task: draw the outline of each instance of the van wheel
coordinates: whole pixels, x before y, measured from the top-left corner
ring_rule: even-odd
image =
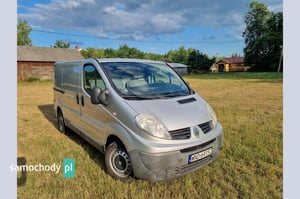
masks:
[[[65,133],[66,132],[65,121],[64,123],[64,118],[61,111],[59,110],[57,114],[58,128],[61,133]]]
[[[128,177],[132,174],[132,168],[129,156],[126,150],[119,145],[115,142],[112,142],[108,147],[106,152],[105,159],[105,160],[107,171],[110,175],[116,179],[118,179],[122,180]]]

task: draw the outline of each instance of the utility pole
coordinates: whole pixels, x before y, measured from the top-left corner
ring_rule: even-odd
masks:
[[[279,62],[277,72],[280,72],[282,59],[283,55],[283,47],[284,46],[280,45],[281,51],[281,53]]]

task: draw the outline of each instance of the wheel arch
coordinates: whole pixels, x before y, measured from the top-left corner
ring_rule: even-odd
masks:
[[[105,152],[107,148],[111,143],[116,142],[118,145],[119,146],[123,148],[127,151],[126,147],[122,141],[119,137],[113,134],[111,135],[109,135],[106,140],[105,146],[105,150],[104,148]]]
[[[56,108],[56,112],[55,113],[57,118],[58,111],[59,112],[61,112],[63,114],[62,110],[60,106],[57,106]]]

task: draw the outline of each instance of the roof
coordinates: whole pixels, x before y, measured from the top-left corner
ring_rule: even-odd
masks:
[[[17,49],[17,61],[40,61],[47,62],[45,61],[52,62],[60,61],[73,60],[80,60],[84,59],[84,58],[79,51],[75,49],[59,48],[38,47],[26,46],[18,46]]]
[[[230,64],[234,64],[243,63],[244,61],[244,57],[233,57],[229,58],[225,58],[221,60],[220,60],[216,63],[223,62]]]
[[[143,59],[127,58],[98,58],[97,60],[100,62],[134,62],[149,63],[163,63],[165,62],[153,60]]]
[[[179,63],[168,63],[171,67],[176,68],[186,68],[189,66]]]

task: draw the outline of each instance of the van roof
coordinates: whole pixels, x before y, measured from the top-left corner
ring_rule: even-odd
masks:
[[[150,63],[165,63],[162,61],[158,61],[145,59],[141,59],[127,58],[100,58],[96,60],[98,60],[98,61],[103,63],[104,62],[135,62]]]
[[[70,63],[74,63],[83,62],[87,60],[93,59],[96,60],[101,63],[110,62],[133,62],[146,63],[150,63],[155,64],[153,63],[162,64],[166,62],[153,60],[143,59],[127,58],[87,58],[89,59],[81,60],[64,61],[59,61],[54,64]]]

